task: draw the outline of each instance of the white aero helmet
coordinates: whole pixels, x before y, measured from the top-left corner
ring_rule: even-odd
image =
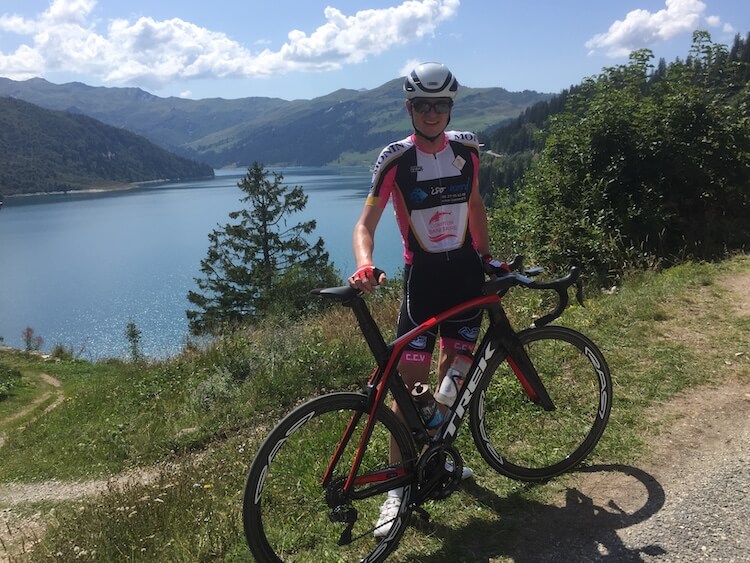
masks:
[[[418,64],[406,78],[403,86],[407,99],[422,98],[455,98],[458,88],[458,82],[449,69],[444,64],[433,62],[427,62]]]

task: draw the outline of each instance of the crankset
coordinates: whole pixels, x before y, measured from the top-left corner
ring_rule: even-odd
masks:
[[[438,500],[446,498],[458,489],[462,480],[463,462],[459,452],[453,447],[441,445],[435,445],[430,447],[421,455],[417,465],[417,470],[419,489],[419,497],[424,500],[433,499]]]

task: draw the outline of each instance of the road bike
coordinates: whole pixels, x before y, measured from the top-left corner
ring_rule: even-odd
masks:
[[[498,269],[494,278],[484,284],[482,295],[439,314],[387,344],[361,293],[349,286],[317,289],[313,293],[351,308],[377,364],[362,392],[331,392],[302,404],[280,421],[261,445],[249,469],[243,497],[243,524],[249,548],[259,562],[296,561],[304,562],[359,561],[370,563],[382,561],[397,547],[413,512],[427,518],[424,503],[449,497],[460,485],[464,461],[454,444],[466,414],[476,449],[492,469],[515,480],[543,482],[575,467],[594,449],[606,426],[612,403],[611,375],[603,354],[591,340],[574,329],[548,324],[560,316],[568,304],[568,289],[575,284],[579,303],[583,303],[579,268],[573,267],[565,277],[549,281],[535,280],[542,268],[524,269],[522,256],[510,262],[511,273]],[[397,369],[405,345],[448,318],[480,308],[487,311],[488,322],[473,356],[473,361],[455,400],[437,429],[427,429]],[[517,332],[510,324],[501,299],[514,286],[537,290],[556,291],[555,309],[536,320],[531,327]],[[403,488],[401,507],[385,538],[372,537],[385,494],[394,488]],[[400,410],[398,417],[386,401],[389,394]]]

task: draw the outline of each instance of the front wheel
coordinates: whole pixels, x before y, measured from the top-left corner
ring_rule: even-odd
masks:
[[[304,562],[359,561],[370,563],[381,561],[397,546],[409,519],[412,490],[411,485],[404,486],[401,509],[386,538],[379,542],[373,535],[375,525],[391,479],[414,474],[415,451],[409,432],[389,408],[380,409],[358,473],[360,479],[352,495],[343,493],[343,486],[369,416],[366,396],[354,393],[332,393],[307,402],[285,417],[262,444],[249,470],[243,498],[243,518],[246,540],[256,560],[262,563],[284,561]],[[389,463],[389,447],[395,448],[395,452],[403,461],[397,464]],[[330,464],[332,468],[329,481],[323,482]],[[333,457],[338,450],[341,456]]]
[[[595,447],[606,427],[612,403],[612,385],[610,371],[602,354],[587,337],[569,328],[556,326],[547,326],[521,331],[518,336],[555,406],[555,410],[547,411],[530,400],[508,362],[503,362],[484,387],[472,405],[470,421],[473,438],[482,456],[493,469],[511,478],[526,481],[544,481],[571,469],[583,460]]]

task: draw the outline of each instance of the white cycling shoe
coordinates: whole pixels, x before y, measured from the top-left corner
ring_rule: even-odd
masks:
[[[465,480],[469,479],[473,477],[473,470],[465,465],[462,469],[461,480]],[[445,463],[445,469],[450,473],[452,473],[454,469],[454,464],[452,460],[447,460]]]
[[[373,532],[374,538],[384,538],[390,533],[393,523],[397,518],[400,510],[402,501],[400,497],[395,497],[389,496],[382,505],[380,511],[380,515]]]
[[[388,496],[380,510],[380,515],[373,532],[374,538],[384,538],[390,533],[393,523],[398,517],[402,502],[400,497],[396,497]],[[463,466],[461,479],[466,480],[473,477],[473,472],[470,467]],[[449,460],[445,462],[445,467],[448,472],[453,472],[454,466],[453,461]]]

